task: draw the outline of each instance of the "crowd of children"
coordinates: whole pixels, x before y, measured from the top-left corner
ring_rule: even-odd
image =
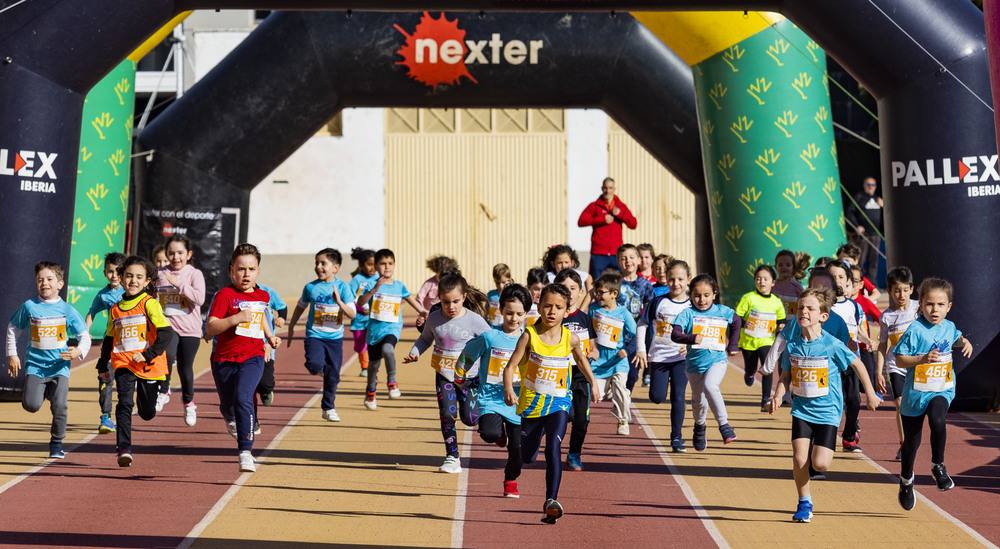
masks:
[[[932,473],[940,491],[955,486],[944,467],[945,415],[955,394],[952,348],[970,357],[972,346],[947,317],[954,289],[944,279],[926,278],[913,301],[914,279],[907,267],[892,268],[887,277],[889,308],[877,309],[878,292],[859,267],[860,251],[848,243],[810,268],[811,257],[785,250],[753,272],[754,290],[743,295],[733,309],[720,303],[720,286],[711,275],[693,273],[685,261],[655,253],[650,244],[623,244],[616,253],[620,271],[610,269],[592,280],[569,245],[551,246],[520,285],[503,262],[492,269],[495,288],[485,295],[464,278],[455,260],[439,255],[426,262],[433,274],[414,295],[394,276],[395,256],[391,249],[350,251],[358,266],[347,283],[336,276],[343,262],[340,251],[326,247],[315,254],[315,280],[306,284],[287,324],[287,345],[293,345],[299,320],[306,314],[303,344],[306,371],[322,378],[322,418],[340,422],[335,406],[346,332],[350,330],[366,384],[363,407],[375,412],[381,366],[389,399],[400,399],[395,352],[403,327],[403,301],[416,311],[420,335],[401,362],[412,363],[430,349],[445,451],[442,473],[461,472],[457,422],[476,427],[483,441],[507,449],[502,495],[519,498],[517,480],[524,464],[533,463],[545,438],[546,486],[543,522],[554,523],[564,512],[557,498],[563,470],[562,438],[571,429],[565,468],[580,472],[592,404],[609,399],[618,435],[630,436],[633,385],[641,378],[654,404],[670,402],[670,449],[675,452],[706,450],[708,409],[713,413],[724,445],[738,440],[720,387],[732,356],[742,352],[745,385],[760,383],[760,412],[772,413],[790,403],[793,476],[799,497],[794,522],[809,522],[814,513],[809,480],[820,479],[831,463],[842,418],[841,446],[845,452],[860,452],[860,392],[873,411],[890,388],[895,402],[901,469],[898,501],[905,510],[914,508],[913,467],[925,417],[931,429]],[[12,314],[7,331],[8,371],[14,377],[21,368],[17,340],[29,329],[23,408],[35,413],[48,398],[52,412],[49,458],[64,458],[69,361],[85,358],[91,345],[88,328],[103,310],[109,313],[98,362],[99,433],[117,432],[117,465],[132,465],[132,410],[148,422],[169,403],[172,372],[179,376],[185,425],[197,424],[192,365],[202,338],[213,341],[211,368],[228,433],[236,439],[240,472],[256,471],[252,448],[259,427],[257,402],[269,407],[274,397],[274,358],[287,308],[274,290],[257,284],[261,255],[254,245],[239,244],[229,262],[230,283],[211,298],[203,321],[206,287],[188,238],[173,235],[148,258],[112,253],[105,257],[106,287],[99,291],[85,319],[58,296],[64,284],[62,267],[43,261],[35,266],[37,293]],[[682,433],[688,394],[694,423],[689,440]],[[111,418],[114,389],[118,403]]]

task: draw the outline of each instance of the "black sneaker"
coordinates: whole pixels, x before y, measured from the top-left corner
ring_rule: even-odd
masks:
[[[765,413],[769,413],[770,411],[771,404],[771,400],[772,399],[769,398],[761,400],[761,404],[760,411]]]
[[[704,424],[699,425],[695,423],[693,435],[692,443],[696,451],[704,451],[707,447],[707,441],[706,432],[707,426]]]
[[[900,480],[900,485],[898,499],[901,506],[904,510],[911,511],[915,506],[915,497],[913,487],[913,479],[907,484]]]
[[[541,520],[543,523],[550,524],[555,524],[558,518],[560,518],[563,514],[563,509],[561,505],[558,501],[549,499],[551,500],[547,500],[543,508],[545,515]]]
[[[948,474],[946,468],[943,464],[934,464],[931,469],[932,475],[936,481],[937,485],[939,491],[947,491],[951,489],[956,485]]]
[[[901,444],[894,459],[894,461],[898,461],[897,462],[902,460],[902,446]]]
[[[724,444],[728,444],[737,440],[738,439],[733,428],[728,424],[726,424],[719,427],[720,433],[723,439]]]
[[[752,387],[754,384],[754,380],[755,372],[753,373],[749,373],[745,372],[744,376],[743,376],[745,384],[748,387]]]

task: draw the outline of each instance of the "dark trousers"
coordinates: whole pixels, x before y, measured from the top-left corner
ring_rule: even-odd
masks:
[[[256,356],[241,362],[226,361],[212,364],[212,371],[220,401],[220,411],[225,421],[236,421],[237,437],[239,450],[252,450],[254,435],[254,392],[262,376],[265,359],[261,356]]]
[[[321,407],[324,411],[334,409],[337,388],[340,381],[340,371],[343,360],[343,339],[335,339],[306,338],[304,343],[305,349],[305,366],[311,375],[323,375],[323,394]]]
[[[861,356],[861,359],[866,368],[869,378],[873,385],[876,378],[875,372],[877,365],[875,355],[870,349],[860,349],[859,352]],[[860,392],[860,382],[859,380],[859,394]]]
[[[610,267],[616,270],[621,270],[615,255],[604,255],[590,254],[590,273],[593,279],[595,280],[600,277],[604,270]]]
[[[591,392],[592,388],[588,381],[575,367],[571,383],[572,403],[567,420],[572,422],[572,427],[570,437],[569,453],[576,454],[580,453],[588,431],[589,423]]]
[[[853,369],[849,368],[842,373],[842,384],[844,403],[845,424],[842,436],[843,440],[849,441],[854,440],[858,430],[858,420],[861,402],[859,390],[859,380],[856,373]]]
[[[668,386],[670,391],[671,413],[671,431],[670,436],[671,440],[680,438],[685,414],[685,397],[687,382],[687,376],[685,370],[685,359],[674,362],[650,362],[648,368],[650,376],[649,399],[656,404],[660,404],[666,401]]]
[[[156,414],[155,406],[159,389],[159,381],[142,379],[137,377],[134,372],[126,368],[117,368],[114,373],[115,382],[117,386],[118,400],[116,408],[117,434],[117,451],[131,450],[132,412],[135,404],[138,408],[138,414],[143,420],[148,421],[152,420]]]
[[[926,417],[930,428],[931,438],[932,464],[943,464],[947,436],[946,429],[946,416],[949,406],[948,401],[942,396],[936,396],[930,400],[924,413],[919,416],[901,416],[904,434],[904,440],[902,448],[901,473],[901,478],[908,479],[913,477],[913,468],[917,450],[921,443],[924,419]]]
[[[166,379],[160,382],[160,392],[168,392],[173,371],[173,364],[176,359],[178,376],[180,377],[183,403],[187,404],[193,401],[194,395],[194,384],[193,363],[201,342],[201,338],[195,337],[179,336],[174,332],[166,350],[168,373]]]
[[[523,418],[522,423],[522,460],[524,464],[532,464],[537,457],[543,434],[546,438],[545,458],[546,462],[546,499],[556,500],[561,480],[562,467],[561,452],[561,444],[565,434],[568,418],[568,414],[562,410],[539,418]]]
[[[489,413],[480,417],[478,426],[481,439],[488,443],[495,443],[506,433],[507,441],[508,458],[505,468],[505,481],[515,480],[519,477],[522,467],[521,446],[522,430],[520,425],[512,423],[499,414]]]
[[[764,363],[772,346],[765,346],[754,350],[741,349],[745,368],[745,378],[752,378],[757,372],[760,366]],[[773,384],[773,374],[762,375],[761,384],[762,402],[769,400]]]
[[[471,427],[477,424],[479,420],[479,411],[476,387],[466,383],[461,386],[436,373],[436,386],[440,412],[441,430],[446,448],[446,455],[455,457],[459,457],[457,436],[456,421],[461,420],[463,424]]]
[[[115,378],[112,374],[108,381],[103,381],[98,374],[99,402],[102,414],[111,414],[115,389]]]

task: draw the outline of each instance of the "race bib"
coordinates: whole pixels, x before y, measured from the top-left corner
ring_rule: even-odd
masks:
[[[526,326],[533,326],[537,321],[540,315],[537,308],[537,304],[533,303],[526,317]]]
[[[182,295],[177,287],[172,286],[161,286],[157,288],[158,299],[163,310],[164,316],[177,316],[187,314],[190,308],[188,298]]]
[[[828,357],[806,357],[790,355],[791,369],[791,379],[790,384],[792,393],[797,396],[804,397],[820,397],[828,395],[829,389],[828,384],[829,380]]]
[[[616,348],[621,340],[622,332],[624,325],[624,320],[598,311],[593,315],[593,325],[596,335],[596,341],[597,345],[608,348]]]
[[[147,318],[142,314],[133,315],[115,318],[113,327],[114,341],[113,352],[118,353],[143,351],[149,348],[147,331],[148,329]]]
[[[250,322],[241,323],[237,325],[235,332],[238,335],[255,339],[259,339],[263,340],[265,336],[263,327],[268,304],[260,301],[244,301],[239,303],[240,311],[249,310],[252,316]]]
[[[400,309],[402,301],[402,297],[398,295],[376,293],[372,301],[370,313],[370,318],[381,322],[396,323],[400,321]]]
[[[719,351],[725,351],[727,343],[726,338],[726,333],[729,322],[725,319],[717,317],[703,316],[694,316],[693,321],[693,334],[702,336],[702,343],[693,345],[692,348]]]
[[[914,370],[914,376],[913,389],[917,391],[926,392],[942,392],[950,389],[954,387],[954,380],[952,368],[952,352],[950,351],[939,352],[940,355],[939,360],[934,363],[923,363],[916,366]]]
[[[676,316],[677,315],[667,315],[662,317],[658,317],[655,323],[654,339],[668,340],[669,341],[671,337],[672,328],[672,324]]]
[[[343,313],[340,307],[335,303],[314,303],[314,312],[312,328],[318,331],[325,332],[340,332],[343,328]]]
[[[362,316],[366,316],[370,314],[370,309],[368,304],[363,304],[360,302],[360,298],[368,289],[366,284],[361,284],[358,289],[355,296],[355,305],[357,308],[357,313]]]
[[[501,310],[499,304],[499,298],[490,298],[487,318],[490,325],[495,326],[500,326],[502,323],[502,319]]]
[[[774,337],[777,324],[777,313],[771,312],[764,312],[755,310],[751,310],[744,326],[744,331],[747,336],[753,338],[767,338]]]
[[[573,324],[568,326],[567,326],[572,334],[576,335],[579,339],[582,352],[585,356],[590,352],[591,346],[591,341],[589,337],[589,328]],[[570,356],[570,363],[574,365],[576,364],[575,360],[572,354]]]
[[[30,343],[32,348],[40,350],[59,350],[67,347],[66,320],[66,316],[60,315],[61,316],[41,317],[34,317],[30,318]]]
[[[489,360],[487,375],[487,382],[491,384],[503,385],[503,377],[505,369],[514,350],[509,350],[493,348],[492,347]],[[518,369],[514,367],[514,387],[520,384],[520,374]]]
[[[548,357],[540,355],[536,352],[531,351],[523,380],[523,386],[540,394],[558,397],[565,397],[567,393],[567,382],[569,374],[569,357]]]
[[[889,327],[888,341],[889,345],[888,351],[891,352],[898,344],[902,336],[906,331],[911,322],[905,322],[907,323],[896,324]]]
[[[458,359],[461,354],[461,349],[457,350],[447,350],[435,345],[432,353],[431,366],[435,371],[450,381],[454,381],[455,375],[455,366]]]
[[[784,295],[775,293],[775,295],[780,299],[785,310],[786,318],[789,318],[797,314],[797,303],[798,297],[793,295]]]

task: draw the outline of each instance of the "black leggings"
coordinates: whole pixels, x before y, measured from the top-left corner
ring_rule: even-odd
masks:
[[[520,425],[512,423],[499,414],[489,413],[480,417],[478,426],[480,436],[483,441],[491,444],[497,442],[506,432],[508,457],[504,472],[504,481],[516,480],[519,476],[522,468],[521,443],[522,430]]]
[[[116,433],[118,451],[131,450],[132,413],[134,405],[138,406],[138,414],[144,421],[151,421],[156,415],[155,407],[159,385],[158,381],[138,378],[133,371],[126,368],[117,368],[114,373],[118,396],[116,411],[117,428]]]
[[[539,418],[523,418],[522,423],[523,436],[522,445],[522,460],[524,464],[532,464],[537,457],[543,433],[546,437],[546,447],[545,451],[546,467],[546,499],[556,500],[561,480],[562,467],[561,454],[561,444],[565,434],[568,416],[565,411],[558,411]]]
[[[757,373],[759,368],[765,361],[772,346],[768,345],[752,350],[741,349],[745,367],[745,375],[750,378]],[[761,382],[762,401],[770,400],[770,396],[773,383],[773,372],[772,374],[762,375]]]
[[[924,419],[926,416],[930,431],[931,437],[932,464],[943,464],[946,441],[946,415],[950,405],[944,396],[936,396],[930,400],[923,414],[916,416],[901,415],[904,437],[902,449],[901,472],[901,478],[908,479],[913,478],[913,468],[917,450],[921,442]]]
[[[658,404],[665,403],[669,385],[671,408],[670,414],[671,418],[671,440],[680,438],[685,414],[685,397],[687,382],[687,376],[685,370],[685,359],[674,362],[650,362],[647,369],[650,374],[649,398],[653,403]]]
[[[842,439],[846,441],[854,441],[858,430],[858,420],[861,404],[859,379],[856,372],[853,368],[849,368],[842,373],[842,388],[843,392],[845,421]]]
[[[571,382],[572,402],[568,419],[572,424],[569,447],[569,453],[576,454],[580,453],[588,431],[589,423],[591,392],[592,388],[586,378],[574,367],[573,377]]]
[[[201,342],[201,338],[197,337],[179,336],[174,332],[166,351],[168,373],[165,380],[160,383],[160,393],[169,391],[174,362],[176,358],[177,370],[181,383],[183,404],[187,404],[193,401],[194,395],[194,384],[193,363]]]

